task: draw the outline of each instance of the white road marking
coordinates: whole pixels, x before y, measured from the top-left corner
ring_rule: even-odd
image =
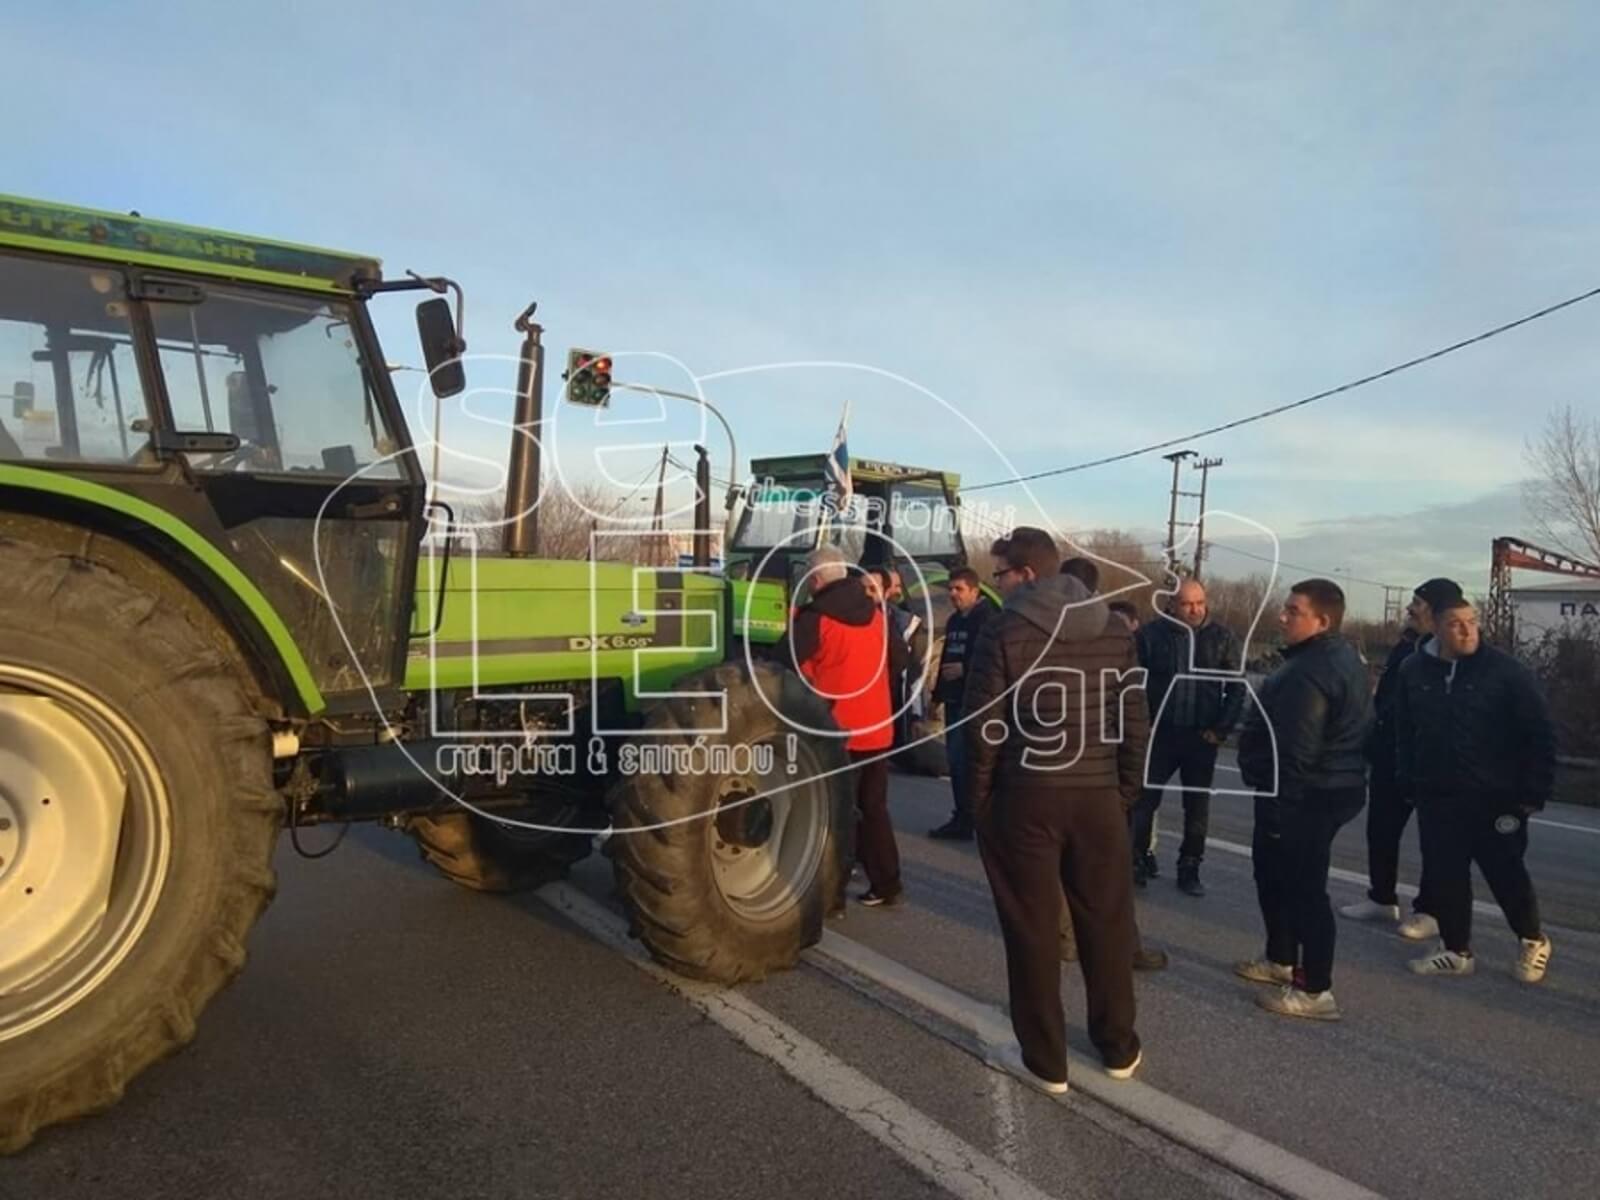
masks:
[[[1566,823],[1538,817],[1529,817],[1529,824],[1545,826],[1595,835],[1600,835],[1600,828]]]
[[[1379,1194],[1139,1081],[1115,1081],[1082,1056],[1069,1052],[1069,1077],[1075,1089],[1249,1179],[1297,1200],[1379,1200]],[[859,976],[904,997],[975,1036],[982,1052],[1013,1035],[1001,1011],[828,929],[817,947],[806,954],[827,957]],[[848,982],[848,976],[829,972]]]
[[[1247,858],[1253,856],[1250,846],[1215,838],[1206,838],[1206,847]],[[1328,878],[1358,885],[1365,889],[1371,886],[1369,877],[1354,871],[1330,866]],[[1475,913],[1491,916],[1500,916],[1499,906],[1484,901],[1474,900],[1473,909]],[[1396,887],[1397,894],[1407,897],[1413,897],[1419,892],[1415,886],[1399,882]],[[1544,924],[1553,928],[1562,928],[1546,922]]]
[[[638,943],[628,938],[624,919],[569,884],[559,883],[540,888],[539,898],[595,938],[680,995],[755,1052],[769,1058],[837,1112],[854,1123],[942,1189],[964,1200],[1046,1200],[1050,1198],[1001,1162],[993,1160],[738,992],[683,980],[653,962]]]
[[[1021,1140],[1021,1111],[1016,1102],[1016,1090],[1021,1084],[998,1072],[991,1072],[991,1091],[996,1147],[999,1160],[1007,1167],[1013,1169],[1017,1168]]]

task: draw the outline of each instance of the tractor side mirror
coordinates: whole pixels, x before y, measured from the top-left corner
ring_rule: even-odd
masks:
[[[464,366],[459,357],[463,348],[457,332],[449,301],[441,297],[423,301],[417,306],[416,313],[419,336],[433,392],[440,399],[460,394],[466,387]]]
[[[13,418],[24,419],[32,412],[35,393],[33,384],[28,381],[16,381],[13,385],[11,394],[13,401]]]

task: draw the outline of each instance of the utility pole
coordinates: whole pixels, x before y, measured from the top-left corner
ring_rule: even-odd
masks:
[[[1197,534],[1194,555],[1193,576],[1198,581],[1201,577],[1205,547],[1204,538],[1204,525],[1208,476],[1209,470],[1223,465],[1222,458],[1205,458],[1192,465],[1201,471],[1201,482],[1199,494],[1199,512],[1196,523]]]
[[[1402,621],[1404,616],[1404,608],[1405,588],[1385,584],[1384,589],[1384,625],[1390,627],[1399,625]]]
[[[669,550],[663,530],[664,500],[664,483],[669,453],[669,446],[664,444],[660,465],[651,526],[652,532],[657,535],[652,539],[653,545],[652,558],[661,557],[665,558]],[[670,562],[662,565],[672,565]]]
[[[1166,555],[1168,570],[1177,575],[1176,550],[1176,520],[1179,491],[1179,468],[1183,460],[1195,456],[1197,452],[1190,450],[1181,450],[1163,456],[1173,467],[1166,546]]]

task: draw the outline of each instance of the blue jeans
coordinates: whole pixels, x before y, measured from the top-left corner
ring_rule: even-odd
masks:
[[[954,804],[954,819],[970,825],[973,820],[967,770],[967,755],[966,738],[969,732],[967,724],[959,724],[962,714],[958,705],[946,703],[944,711],[945,729],[945,739]]]

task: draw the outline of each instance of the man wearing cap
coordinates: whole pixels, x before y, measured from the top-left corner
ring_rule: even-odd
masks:
[[[1340,915],[1348,919],[1399,922],[1399,933],[1413,941],[1437,937],[1438,926],[1428,907],[1426,870],[1422,874],[1410,917],[1401,923],[1397,889],[1400,842],[1413,810],[1396,779],[1394,705],[1403,663],[1422,645],[1434,639],[1433,611],[1464,597],[1459,583],[1443,577],[1430,579],[1418,586],[1406,611],[1407,624],[1387,659],[1374,695],[1375,723],[1365,751],[1369,762],[1368,807],[1366,826],[1370,884],[1366,900],[1340,907]]]

